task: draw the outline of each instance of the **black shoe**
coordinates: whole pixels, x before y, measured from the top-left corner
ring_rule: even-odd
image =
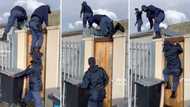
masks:
[[[174,91],[172,91],[172,93],[170,97],[170,98],[175,99],[176,97],[176,92]]]
[[[23,101],[20,102],[20,107],[27,107],[27,104]]]
[[[153,38],[153,39],[157,39],[161,38],[161,33],[159,32],[155,32],[156,36],[154,37]]]
[[[125,32],[125,30],[123,26],[119,23],[117,23],[115,28],[116,30],[120,30],[121,32]]]
[[[7,33],[4,32],[2,38],[0,38],[0,41],[7,41]]]
[[[153,38],[153,39],[157,39],[161,38],[160,34],[158,37],[158,35],[154,37]]]

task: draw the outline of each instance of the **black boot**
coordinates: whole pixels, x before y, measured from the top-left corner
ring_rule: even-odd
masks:
[[[23,100],[21,101],[20,102],[20,107],[27,107],[27,105]]]
[[[161,36],[160,32],[156,32],[156,36],[154,37],[153,38],[153,39],[157,39],[161,38]]]
[[[7,41],[7,33],[4,32],[2,38],[0,38],[0,41]]]
[[[175,99],[176,97],[176,92],[174,91],[172,91],[172,93],[170,97],[171,98]]]
[[[116,31],[119,30],[122,32],[125,32],[125,30],[123,26],[119,23],[117,23],[115,27]]]

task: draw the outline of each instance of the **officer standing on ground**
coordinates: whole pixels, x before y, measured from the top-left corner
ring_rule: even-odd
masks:
[[[182,72],[181,63],[179,56],[183,51],[182,46],[181,48],[180,44],[176,43],[171,43],[171,42],[166,40],[164,43],[164,47],[163,49],[164,55],[166,59],[167,64],[166,67],[163,72],[165,82],[167,90],[169,87],[170,89],[169,79],[169,75],[172,75],[173,76],[172,87],[172,93],[171,98],[175,98],[176,97],[176,93],[179,82],[180,76]]]
[[[97,36],[111,37],[119,30],[122,32],[126,31],[125,30],[123,26],[119,23],[118,22],[114,28],[114,25],[113,20],[108,17],[109,16],[103,15],[98,15],[98,14],[91,17],[88,19],[89,27],[90,28],[94,29],[92,31],[92,33]],[[97,24],[99,28],[98,29],[93,27],[93,25],[92,27],[93,23]]]
[[[86,28],[87,21],[89,17],[93,16],[93,12],[89,5],[88,6],[87,2],[83,1],[81,10],[80,14],[80,18],[83,14],[83,28]]]
[[[161,38],[161,34],[160,27],[159,28],[160,23],[164,21],[165,17],[165,14],[163,10],[152,5],[147,6],[143,5],[142,6],[142,11],[146,12],[146,14],[150,24],[150,28],[151,30],[154,25],[155,38],[154,36],[153,39]]]
[[[83,80],[80,86],[82,88],[84,88],[88,90],[89,92],[88,107],[103,107],[103,101],[105,97],[106,93],[105,92],[105,86],[107,85],[108,81],[108,77],[106,73],[103,69],[103,68],[97,66],[99,65],[96,65],[96,62],[94,57],[90,57],[88,60],[89,66],[90,66],[88,70],[85,74],[83,78]]]
[[[44,22],[47,27],[48,25],[48,14],[51,13],[50,7],[49,6],[44,4],[45,3],[41,3],[37,2],[35,6],[36,6],[32,13],[31,18],[29,22],[29,27],[32,33],[32,37],[31,54],[32,58],[31,65],[28,69],[27,72],[28,70],[29,80],[29,91],[27,95],[24,99],[23,102],[27,104],[29,102],[34,100],[35,106],[36,107],[43,107],[41,98],[40,93],[42,86],[41,74],[42,66],[42,61],[41,56],[42,58],[42,54],[40,51],[41,48],[43,43],[43,36],[42,25]],[[23,107],[25,107],[24,105]],[[35,1],[34,2],[35,4]]]
[[[142,11],[141,11],[137,8],[135,8],[136,20],[135,27],[137,24],[137,31],[140,32],[141,32],[141,27],[143,23],[142,18]]]
[[[16,5],[11,9],[9,18],[8,19],[8,23],[6,25],[3,35],[0,39],[0,41],[6,41],[7,39],[7,35],[12,27],[13,27],[15,23],[18,30],[19,28],[19,30],[22,29],[22,25],[24,25],[24,22],[27,21],[27,15],[26,11],[22,5]]]

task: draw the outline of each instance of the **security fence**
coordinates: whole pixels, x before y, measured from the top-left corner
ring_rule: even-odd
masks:
[[[64,80],[69,79],[75,79],[80,80],[82,78],[83,72],[83,44],[82,42],[68,41],[63,41],[62,43],[61,60],[62,60],[61,63],[61,67],[62,65],[61,69],[63,76]]]
[[[134,84],[135,81],[146,78],[153,78],[154,76],[154,44],[151,42],[137,42],[131,41],[130,44],[130,60],[129,65],[130,63],[130,68],[127,72],[127,81],[128,79],[127,85],[127,89],[128,107],[136,107],[136,88]]]
[[[77,41],[69,40],[67,41],[61,40],[61,49],[60,58],[61,64],[60,62],[60,67],[62,74],[62,94],[63,96],[64,97],[65,88],[65,84],[64,81],[69,79],[74,80],[78,80],[80,81],[82,79],[84,71],[83,70],[84,60],[83,62],[84,52],[84,43],[83,43],[81,39],[81,41]],[[62,101],[64,101],[64,99],[63,97],[62,100],[63,99]]]
[[[9,32],[8,39],[9,40],[5,42],[1,41],[0,42],[0,70],[12,69],[16,69],[17,67],[17,56],[16,58],[17,54],[17,37],[15,32],[13,30],[10,34]]]

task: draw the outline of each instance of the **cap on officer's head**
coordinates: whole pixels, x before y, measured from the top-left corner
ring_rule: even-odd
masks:
[[[135,11],[138,11],[140,9],[136,8],[135,7]]]
[[[82,3],[83,6],[87,5],[87,3],[88,2],[84,1]]]
[[[146,5],[142,5],[141,8],[143,11],[146,11],[147,9]]]
[[[92,66],[96,65],[96,62],[95,57],[91,57],[88,59],[88,63],[91,67]]]

